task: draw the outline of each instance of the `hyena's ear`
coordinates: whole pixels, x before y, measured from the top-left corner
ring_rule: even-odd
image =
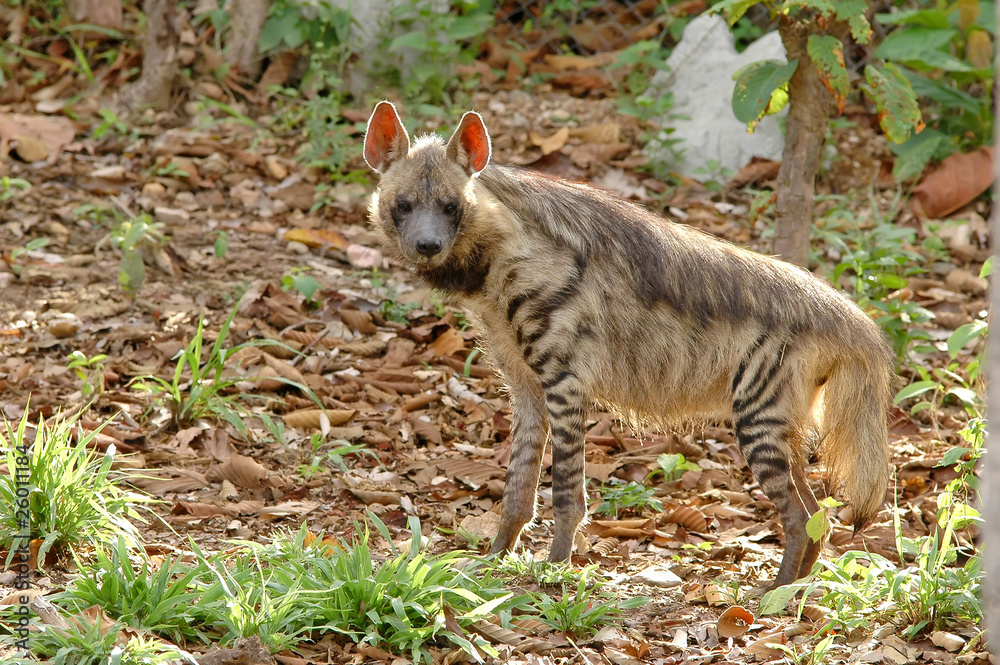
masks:
[[[450,139],[447,148],[447,155],[461,166],[471,175],[479,174],[487,165],[491,155],[491,141],[482,119],[478,113],[471,111],[465,113],[457,129]]]
[[[383,173],[395,160],[408,154],[409,150],[409,139],[406,132],[392,103],[383,100],[377,104],[368,123],[364,144],[364,157],[368,165],[378,173]]]

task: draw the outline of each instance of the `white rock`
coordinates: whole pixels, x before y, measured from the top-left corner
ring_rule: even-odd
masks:
[[[959,636],[945,631],[936,631],[931,634],[931,642],[937,646],[950,652],[955,652],[965,646],[965,640]]]
[[[732,75],[745,65],[760,60],[787,60],[778,32],[770,32],[746,48],[742,54],[736,52],[732,33],[721,16],[701,15],[687,26],[682,39],[667,61],[669,70],[655,74],[651,83],[651,91],[660,90],[674,93],[674,106],[669,113],[684,116],[688,120],[672,120],[667,116],[660,120],[660,127],[676,129],[669,137],[683,140],[676,147],[684,152],[681,161],[674,160],[667,148],[650,143],[645,150],[652,159],[671,164],[671,168],[686,176],[704,179],[710,175],[696,170],[707,169],[709,160],[715,160],[719,166],[736,171],[754,156],[780,160],[784,144],[784,138],[775,116],[767,116],[758,124],[754,133],[748,136],[745,124],[737,120],[732,110],[731,100],[735,82]]]
[[[644,570],[632,577],[631,582],[646,584],[652,586],[668,588],[681,585],[683,580],[667,568],[663,566],[652,566]]]

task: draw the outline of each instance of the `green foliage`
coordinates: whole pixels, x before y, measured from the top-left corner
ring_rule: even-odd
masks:
[[[967,2],[947,7],[940,5],[923,8],[902,9],[889,13],[878,13],[875,19],[891,31],[875,51],[875,55],[898,65],[898,72],[924,102],[923,113],[928,129],[914,135],[904,144],[892,147],[898,158],[893,172],[898,181],[904,181],[916,177],[931,160],[941,159],[954,152],[991,143],[993,134],[992,85],[994,76],[990,33],[995,31],[994,8],[991,2]]]
[[[261,33],[259,44],[260,51],[266,53],[279,48],[296,49],[306,44],[317,45],[337,45],[347,43],[350,36],[352,20],[349,11],[328,0],[320,0],[316,2],[308,2],[304,0],[277,0],[268,7],[268,16]]]
[[[581,571],[575,590],[569,592],[564,584],[560,598],[554,598],[547,594],[533,594],[532,603],[538,619],[553,629],[575,638],[586,638],[594,635],[602,627],[618,619],[622,610],[640,607],[648,602],[648,598],[640,596],[620,601],[610,594],[603,592],[604,583],[599,581],[590,582],[590,574],[598,567],[594,564]]]
[[[107,108],[102,108],[98,111],[103,121],[92,131],[93,139],[100,140],[108,136],[130,137],[131,133],[127,125],[119,117],[115,111]]]
[[[106,625],[100,621],[82,620],[70,623],[66,629],[50,625],[39,625],[39,632],[34,634],[31,641],[32,653],[45,658],[45,662],[52,665],[172,665],[178,662],[194,664],[198,663],[192,655],[166,643],[139,635],[131,635],[124,644],[119,644],[121,624]]]
[[[88,432],[79,428],[78,416],[58,417],[50,425],[40,418],[32,440],[28,431],[28,416],[26,411],[16,428],[4,420],[4,431],[0,431],[0,453],[4,454],[11,473],[0,476],[0,545],[13,551],[11,544],[28,530],[32,539],[41,539],[37,559],[42,565],[49,550],[55,547],[94,545],[123,538],[130,548],[139,544],[139,534],[130,519],[145,522],[134,507],[153,500],[122,488],[132,475],[112,468],[117,453],[113,444],[102,454],[89,449],[103,427]],[[26,506],[31,516],[25,525],[16,510],[20,496],[18,478],[22,480],[30,476]],[[27,474],[13,472],[27,469]],[[28,450],[26,458],[20,450]]]
[[[794,59],[786,63],[775,60],[758,61],[749,64],[734,75],[736,82],[732,97],[732,107],[735,117],[752,128],[766,115],[779,112],[788,102],[788,84],[798,65],[798,60]]]
[[[71,370],[82,381],[81,394],[85,400],[103,391],[104,387],[104,368],[103,361],[107,358],[107,354],[98,354],[88,359],[83,352],[76,350],[70,354],[67,369]]]
[[[384,65],[394,84],[404,95],[410,108],[418,114],[441,115],[440,106],[447,108],[454,105],[454,91],[458,83],[454,71],[455,64],[469,64],[473,59],[485,32],[493,23],[492,3],[475,0],[448,0],[448,12],[432,0],[410,0],[392,5],[390,24],[384,27],[385,33],[394,36],[386,38],[385,49],[394,58]],[[416,60],[408,64],[406,53],[417,53]]]
[[[684,472],[691,470],[700,470],[697,464],[687,461],[684,455],[676,453],[664,453],[657,456],[657,462],[659,469],[651,473],[647,479],[648,481],[660,473],[664,474],[664,482],[671,482],[677,480],[682,476]]]
[[[273,340],[251,340],[237,345],[230,349],[224,346],[233,320],[239,307],[238,302],[221,327],[206,359],[202,361],[205,319],[199,316],[195,334],[185,348],[177,353],[174,373],[171,380],[149,374],[132,380],[131,386],[162,397],[170,408],[177,426],[189,425],[201,418],[213,418],[225,421],[241,434],[247,430],[244,421],[250,413],[239,401],[243,394],[230,391],[243,377],[227,370],[226,361],[239,350],[249,347],[278,346],[295,354],[294,348]],[[322,404],[311,389],[286,377],[270,377],[296,388],[309,397],[322,409]]]
[[[772,17],[787,16],[808,21],[813,32],[807,42],[807,54],[841,108],[849,91],[849,77],[843,57],[843,44],[832,28],[846,25],[857,43],[867,43],[872,31],[866,13],[868,4],[863,0],[848,0],[837,2],[826,0],[782,0],[774,2],[764,2]],[[882,128],[889,140],[897,143],[905,141],[923,126],[915,94],[907,78],[893,65],[878,66],[872,63],[865,68],[865,85],[860,86],[875,102]],[[753,62],[737,73],[732,102],[735,115],[751,129],[764,115],[778,112],[788,101],[788,84],[799,62],[794,59],[786,64],[776,61]],[[747,0],[724,0],[715,4],[708,10],[714,13],[725,12],[731,26],[755,3]]]
[[[493,564],[493,571],[498,574],[504,576],[527,578],[536,584],[544,586],[563,585],[577,581],[580,575],[572,566],[565,562],[550,562],[544,559],[536,560],[530,551],[525,551],[518,553],[512,553],[498,557]]]
[[[166,558],[156,570],[142,549],[131,552],[122,537],[109,544],[110,548],[100,547],[96,548],[90,561],[77,561],[77,567],[81,573],[66,590],[52,598],[53,602],[79,612],[96,605],[111,617],[135,630],[148,631],[177,643],[193,641],[209,642],[209,637],[190,619],[189,608],[199,600],[194,583],[200,573],[198,569],[182,564],[180,559]],[[138,568],[133,564],[133,559],[139,560]]]
[[[309,268],[299,267],[293,267],[282,276],[281,283],[282,289],[286,291],[296,291],[304,297],[307,304],[314,306],[318,304],[313,298],[320,285],[316,279],[308,274]]]
[[[9,265],[11,270],[14,274],[19,276],[23,270],[23,266],[19,265],[17,262],[20,257],[32,251],[39,250],[47,246],[50,241],[48,237],[41,236],[30,240],[22,247],[16,247],[11,250],[10,255],[10,261]]]
[[[654,497],[655,490],[634,482],[622,485],[613,485],[602,489],[602,501],[596,508],[596,513],[607,514],[617,516],[621,510],[636,512],[649,508],[658,511],[663,511],[662,503]]]
[[[12,199],[20,192],[31,189],[31,185],[29,181],[19,178],[15,178],[5,175],[0,178],[0,203],[6,203]]]
[[[904,640],[910,641],[925,633],[964,624],[979,624],[982,620],[982,553],[973,551],[958,538],[957,532],[972,524],[983,524],[982,516],[972,507],[970,494],[978,494],[979,481],[973,474],[975,466],[984,452],[985,422],[975,418],[961,434],[970,445],[950,450],[940,466],[956,464],[959,474],[939,497],[938,527],[927,536],[909,538],[902,536],[900,509],[894,510],[894,528],[897,552],[904,566],[897,566],[881,555],[851,550],[833,562],[819,561],[813,569],[813,578],[782,587],[767,594],[761,599],[761,614],[780,612],[792,597],[802,591],[799,613],[815,591],[824,592],[819,602],[833,610],[826,618],[833,627],[850,631],[867,628],[877,621],[893,622]],[[959,553],[968,558],[963,565],[957,566]]]
[[[145,280],[145,265],[142,252],[144,248],[156,249],[165,243],[163,232],[164,225],[160,222],[154,222],[148,214],[143,213],[131,219],[125,219],[112,228],[109,236],[112,246],[121,253],[118,276],[119,283],[126,292],[134,294],[140,290]]]

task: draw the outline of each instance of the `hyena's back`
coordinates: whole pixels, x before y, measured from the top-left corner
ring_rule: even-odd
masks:
[[[513,548],[522,529],[532,518],[545,441],[552,440],[555,529],[550,560],[568,559],[578,524],[585,515],[584,454],[587,406],[596,399],[640,420],[665,422],[703,418],[730,419],[752,472],[779,512],[786,536],[786,550],[775,583],[786,584],[808,572],[820,549],[806,534],[806,520],[819,508],[805,478],[805,462],[817,438],[822,458],[853,504],[856,526],[871,520],[882,503],[890,455],[885,414],[891,387],[891,353],[878,328],[859,308],[828,285],[794,266],[735,247],[681,225],[671,224],[634,205],[588,187],[535,173],[489,165],[490,141],[479,115],[467,113],[448,144],[432,136],[420,140],[412,148],[393,107],[383,102],[372,115],[365,143],[365,158],[383,176],[371,206],[371,219],[388,253],[411,266],[432,285],[452,293],[475,317],[495,362],[508,384],[513,408],[512,451],[494,552]]]

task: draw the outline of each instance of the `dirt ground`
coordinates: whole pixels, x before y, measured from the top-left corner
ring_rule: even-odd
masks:
[[[275,529],[308,528],[347,538],[371,510],[403,540],[408,515],[417,515],[434,551],[484,544],[495,524],[509,450],[510,408],[463,315],[402,269],[383,261],[366,226],[366,206],[375,178],[331,181],[328,174],[299,166],[292,152],[302,137],[280,136],[219,117],[186,120],[164,113],[134,135],[111,133],[99,140],[79,127],[42,164],[0,160],[0,176],[26,179],[32,187],[0,205],[0,404],[9,420],[85,410],[84,427],[115,418],[96,440],[131,455],[122,464],[152,470],[142,489],[167,502],[156,509],[177,534],[154,522],[142,528],[149,552],[183,549],[189,534],[207,551],[222,549],[227,538],[264,539]],[[759,647],[763,636],[784,632],[788,645],[805,654],[820,624],[787,616],[757,617],[747,634],[727,640],[718,635],[719,615],[736,603],[757,614],[751,587],[774,576],[784,540],[775,513],[752,479],[725,423],[679,432],[633,431],[608,413],[594,411],[588,420],[587,467],[591,508],[601,503],[597,486],[613,478],[643,482],[661,453],[679,453],[698,466],[671,483],[653,483],[664,509],[591,516],[573,564],[597,563],[621,596],[648,595],[648,605],[628,612],[622,625],[580,645],[534,626],[545,646],[532,653],[511,652],[502,663],[707,663],[781,659],[782,655]],[[544,89],[479,93],[472,99],[494,136],[494,160],[533,166],[562,176],[590,180],[733,242],[764,248],[759,226],[747,221],[749,197],[738,190],[719,192],[693,181],[670,187],[643,172],[637,122],[616,113],[610,99],[582,99]],[[965,423],[964,411],[950,406],[916,418],[897,408],[890,419],[897,479],[878,522],[856,538],[839,512],[824,558],[863,548],[896,560],[890,506],[900,506],[904,535],[917,537],[936,527],[937,496],[955,472],[935,466]],[[302,356],[273,347],[244,349],[230,366],[249,415],[241,428],[207,416],[179,424],[165,405],[133,382],[146,374],[172,378],[175,355],[193,338],[200,316],[210,342],[239,300],[227,343],[279,339]],[[911,285],[912,297],[940,315],[928,329],[938,341],[985,307],[981,287],[946,284],[945,276],[962,267],[977,275],[981,256],[952,253]],[[891,623],[839,639],[828,658],[864,662],[966,662],[925,640],[905,644]],[[862,212],[870,203],[849,179],[884,157],[884,148],[862,124],[838,138],[839,160],[820,184],[825,192],[852,192],[849,207]],[[135,294],[122,288],[121,222],[147,211],[158,225],[139,247],[146,278]],[[522,537],[522,547],[543,557],[552,535],[550,480],[547,457],[537,523]],[[345,442],[364,446],[364,452],[343,456],[346,471],[328,461],[302,471]],[[331,662],[371,662],[379,659],[341,644],[327,654]],[[313,304],[281,281],[305,274],[318,282]],[[73,352],[104,357],[81,377],[68,367]],[[287,382],[309,387],[329,412],[322,418],[308,395]],[[818,465],[809,474],[817,493],[826,494]],[[985,245],[985,227],[972,224],[972,244]],[[37,580],[42,589],[59,586],[59,573]],[[359,145],[348,167],[364,172]],[[921,221],[904,212],[897,223],[920,226]],[[266,426],[264,415],[284,427],[280,436]],[[957,631],[968,640],[978,633],[970,626]],[[970,217],[982,221],[987,211],[974,208]],[[883,204],[894,192],[874,192]],[[215,251],[221,233],[228,247]],[[321,195],[327,205],[310,210]]]

